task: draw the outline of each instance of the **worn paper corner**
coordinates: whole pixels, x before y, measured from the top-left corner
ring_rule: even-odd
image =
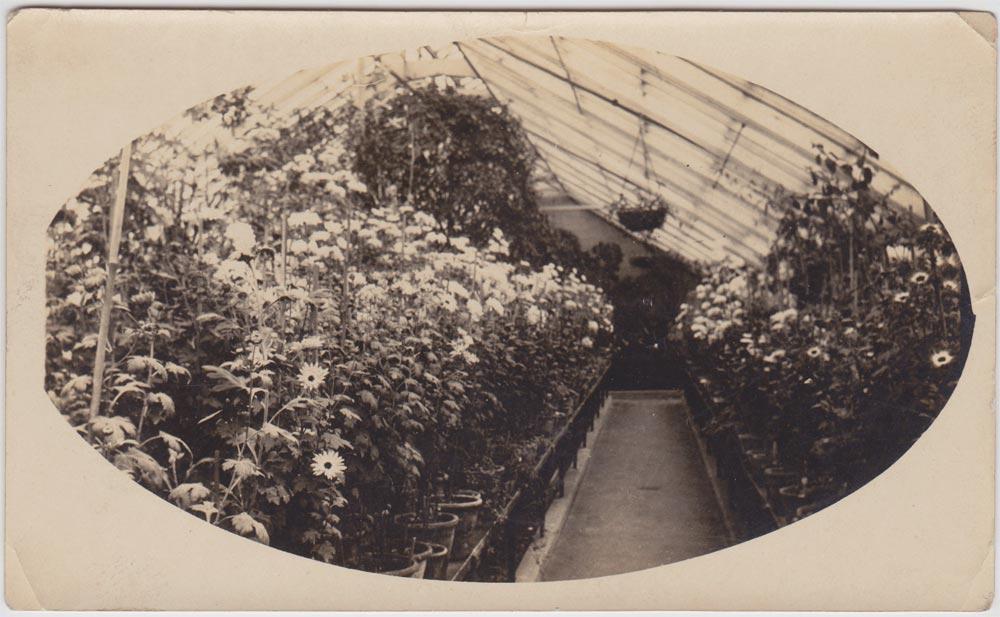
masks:
[[[4,597],[7,607],[12,610],[44,610],[44,606],[40,602],[22,567],[16,551],[9,543],[5,543],[4,568],[5,579],[4,584]]]
[[[958,11],[958,15],[972,28],[984,38],[991,46],[996,47],[997,39],[997,20],[996,15],[988,11]]]

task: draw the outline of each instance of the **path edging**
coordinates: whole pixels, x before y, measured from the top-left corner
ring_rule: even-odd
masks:
[[[568,470],[564,478],[564,495],[551,503],[545,514],[544,525],[545,533],[544,537],[536,536],[521,559],[515,574],[515,582],[539,582],[542,568],[548,555],[558,539],[572,505],[575,500],[581,480],[587,469],[591,453],[596,443],[605,420],[611,408],[611,403],[614,393],[610,392],[595,418],[593,428],[588,434],[587,440],[588,446],[577,451],[577,468]]]

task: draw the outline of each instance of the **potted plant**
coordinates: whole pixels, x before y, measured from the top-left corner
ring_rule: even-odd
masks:
[[[459,522],[459,516],[453,513],[445,512],[433,508],[424,515],[413,512],[397,515],[394,522],[402,528],[406,540],[415,540],[428,543],[442,545],[451,553],[455,537],[455,532]]]
[[[437,505],[443,512],[455,514],[460,518],[455,530],[454,543],[451,553],[453,559],[464,559],[471,553],[476,541],[475,533],[480,511],[484,503],[482,496],[478,491],[468,490],[456,490]]]
[[[428,566],[428,561],[432,556],[434,552],[434,548],[429,544],[424,542],[414,541],[411,544],[410,554],[418,565],[418,569],[413,578],[427,578],[426,573]]]
[[[669,212],[669,205],[659,196],[644,196],[635,204],[629,204],[623,195],[610,207],[616,212],[619,222],[629,230],[635,232],[649,232],[662,226]]]
[[[445,545],[433,543],[426,543],[431,549],[431,554],[426,559],[426,569],[424,575],[424,579],[437,580],[445,580],[447,577],[447,569],[449,558],[449,551]]]
[[[409,578],[422,578],[426,568],[426,560],[431,554],[430,548],[411,539],[401,545],[398,538],[393,538],[389,531],[387,510],[372,516],[364,517],[369,524],[361,531],[361,537],[357,538],[359,544],[367,546],[368,550],[360,555],[356,563],[343,564],[369,572]]]
[[[420,578],[421,563],[417,562],[412,556],[388,553],[389,554],[369,555],[361,562],[361,569],[367,572],[407,578]]]

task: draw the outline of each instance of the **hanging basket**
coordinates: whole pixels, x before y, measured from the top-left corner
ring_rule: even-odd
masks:
[[[665,201],[659,197],[644,199],[637,205],[618,205],[617,210],[617,217],[620,223],[629,230],[635,232],[643,232],[655,230],[663,225],[669,212],[669,208]]]

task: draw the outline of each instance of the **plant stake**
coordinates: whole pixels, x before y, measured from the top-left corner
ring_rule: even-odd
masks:
[[[119,166],[119,175],[110,222],[107,267],[106,286],[101,313],[92,382],[92,394],[89,413],[91,419],[98,414],[101,398],[106,350],[109,336],[110,320],[113,303],[115,277],[118,265],[119,246],[121,239],[125,201],[127,190],[132,145],[130,141],[121,151]]]

